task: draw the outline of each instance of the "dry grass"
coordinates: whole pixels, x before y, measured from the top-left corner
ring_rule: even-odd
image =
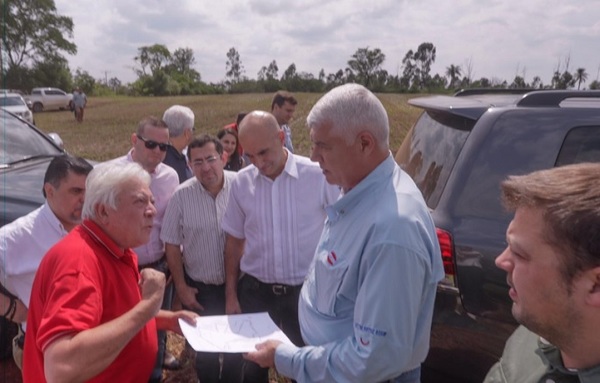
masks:
[[[223,95],[145,98],[127,97],[116,97],[90,98],[85,113],[85,121],[81,124],[76,123],[72,113],[65,111],[36,113],[35,118],[37,126],[44,131],[59,133],[65,144],[65,148],[72,154],[98,161],[103,161],[125,154],[130,147],[130,138],[140,120],[147,115],[161,116],[168,107],[174,104],[181,104],[189,107],[195,112],[197,133],[215,133],[225,125],[234,121],[238,112],[260,109],[265,110],[270,108],[271,94],[247,94],[245,95]],[[397,150],[408,129],[415,120],[419,113],[418,109],[408,106],[407,99],[412,96],[401,94],[381,94],[379,96],[389,114],[391,130],[390,135],[390,144],[393,154]],[[305,125],[306,117],[311,108],[318,99],[320,94],[301,93],[296,95],[299,101],[296,112],[291,124],[294,145],[298,154],[308,155],[310,148],[309,138]]]
[[[122,97],[90,98],[85,113],[85,121],[81,124],[76,123],[73,114],[66,111],[37,113],[35,117],[37,126],[44,131],[59,133],[64,142],[66,148],[70,153],[97,161],[104,161],[124,154],[130,149],[130,138],[137,126],[138,121],[149,114],[160,117],[169,106],[179,104],[190,107],[196,115],[196,132],[214,134],[225,125],[234,121],[238,112],[270,109],[271,94],[248,94],[246,95],[224,95],[144,98]],[[408,130],[420,113],[418,109],[408,106],[406,101],[414,95],[392,94],[382,94],[378,95],[388,112],[391,127],[390,138],[390,147],[394,155]],[[299,102],[291,124],[294,146],[298,154],[308,155],[310,150],[309,134],[305,128],[306,116],[321,94],[300,93],[295,95]],[[163,382],[193,383],[197,381],[194,366],[193,352],[186,348],[183,338],[169,333],[168,348],[182,362],[183,368],[178,371],[164,371]],[[283,383],[288,381],[271,373],[271,381]]]

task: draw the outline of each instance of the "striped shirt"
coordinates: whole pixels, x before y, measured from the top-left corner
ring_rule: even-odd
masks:
[[[255,166],[251,165],[241,170],[232,184],[230,200],[223,221],[223,229],[235,238],[245,239],[244,253],[240,263],[240,269],[266,283],[278,283],[292,285],[301,285],[306,275],[322,230],[325,217],[325,207],[335,202],[339,194],[339,187],[328,184],[318,165],[305,157],[289,153],[283,172],[273,180],[260,174]]]
[[[165,243],[182,246],[183,260],[185,272],[194,280],[202,283],[219,285],[225,283],[224,262],[224,256],[225,234],[221,227],[222,220],[229,198],[230,186],[237,173],[224,170],[224,186],[215,198],[209,193],[195,177],[190,178],[179,186],[169,202],[164,216],[160,238]]]

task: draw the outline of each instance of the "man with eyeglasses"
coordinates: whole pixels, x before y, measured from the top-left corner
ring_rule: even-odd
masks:
[[[222,220],[229,198],[230,186],[237,173],[224,170],[224,149],[219,139],[208,134],[192,140],[188,147],[187,155],[195,176],[179,186],[168,204],[161,231],[161,239],[165,242],[167,259],[172,275],[176,292],[184,307],[203,315],[225,315],[225,278],[223,253],[225,245],[225,234],[221,227]],[[198,352],[195,365],[198,378],[202,383],[241,382],[242,360],[239,354],[223,353],[222,373],[218,353],[208,353]]]
[[[168,277],[168,266],[166,261],[164,244],[160,239],[160,233],[163,217],[169,200],[179,184],[179,179],[176,171],[162,162],[165,158],[167,149],[169,145],[169,131],[165,122],[153,116],[149,116],[142,119],[139,123],[136,132],[131,135],[132,148],[127,155],[118,158],[111,161],[123,164],[135,162],[141,165],[151,176],[150,189],[154,197],[154,202],[157,212],[153,220],[153,226],[149,241],[144,245],[133,248],[138,257],[139,269],[152,268],[162,272]],[[165,331],[159,331],[158,337],[159,347],[157,358],[157,362],[149,382],[159,382],[162,375],[162,368],[176,369],[180,367],[178,361],[170,354],[166,354],[166,335]],[[165,289],[162,310],[171,310],[173,286],[170,282]]]
[[[187,107],[179,105],[173,105],[166,110],[163,115],[163,120],[168,126],[170,141],[171,145],[167,147],[166,156],[163,162],[176,170],[179,178],[179,182],[182,183],[193,176],[192,170],[188,164],[183,151],[190,143],[194,136],[194,126],[195,116],[192,110]]]

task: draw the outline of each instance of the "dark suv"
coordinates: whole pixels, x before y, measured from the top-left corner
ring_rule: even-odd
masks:
[[[422,192],[436,223],[447,278],[439,286],[435,309],[430,353],[425,364],[427,368],[455,376],[458,382],[481,382],[491,365],[500,357],[505,341],[516,325],[511,315],[505,272],[495,268],[494,260],[506,246],[505,231],[512,217],[501,205],[499,184],[509,175],[525,174],[536,170],[580,162],[600,162],[600,91],[570,91],[486,90],[476,89],[459,92],[453,96],[434,96],[411,99],[408,104],[425,110],[407,135],[396,156],[397,161],[413,178]]]

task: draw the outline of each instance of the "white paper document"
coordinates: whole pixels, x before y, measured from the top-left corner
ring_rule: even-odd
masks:
[[[196,325],[191,325],[181,319],[179,321],[183,334],[194,350],[204,352],[244,353],[255,351],[255,345],[270,339],[278,340],[288,344],[293,344],[289,339],[275,324],[267,313],[261,313],[196,317]]]

